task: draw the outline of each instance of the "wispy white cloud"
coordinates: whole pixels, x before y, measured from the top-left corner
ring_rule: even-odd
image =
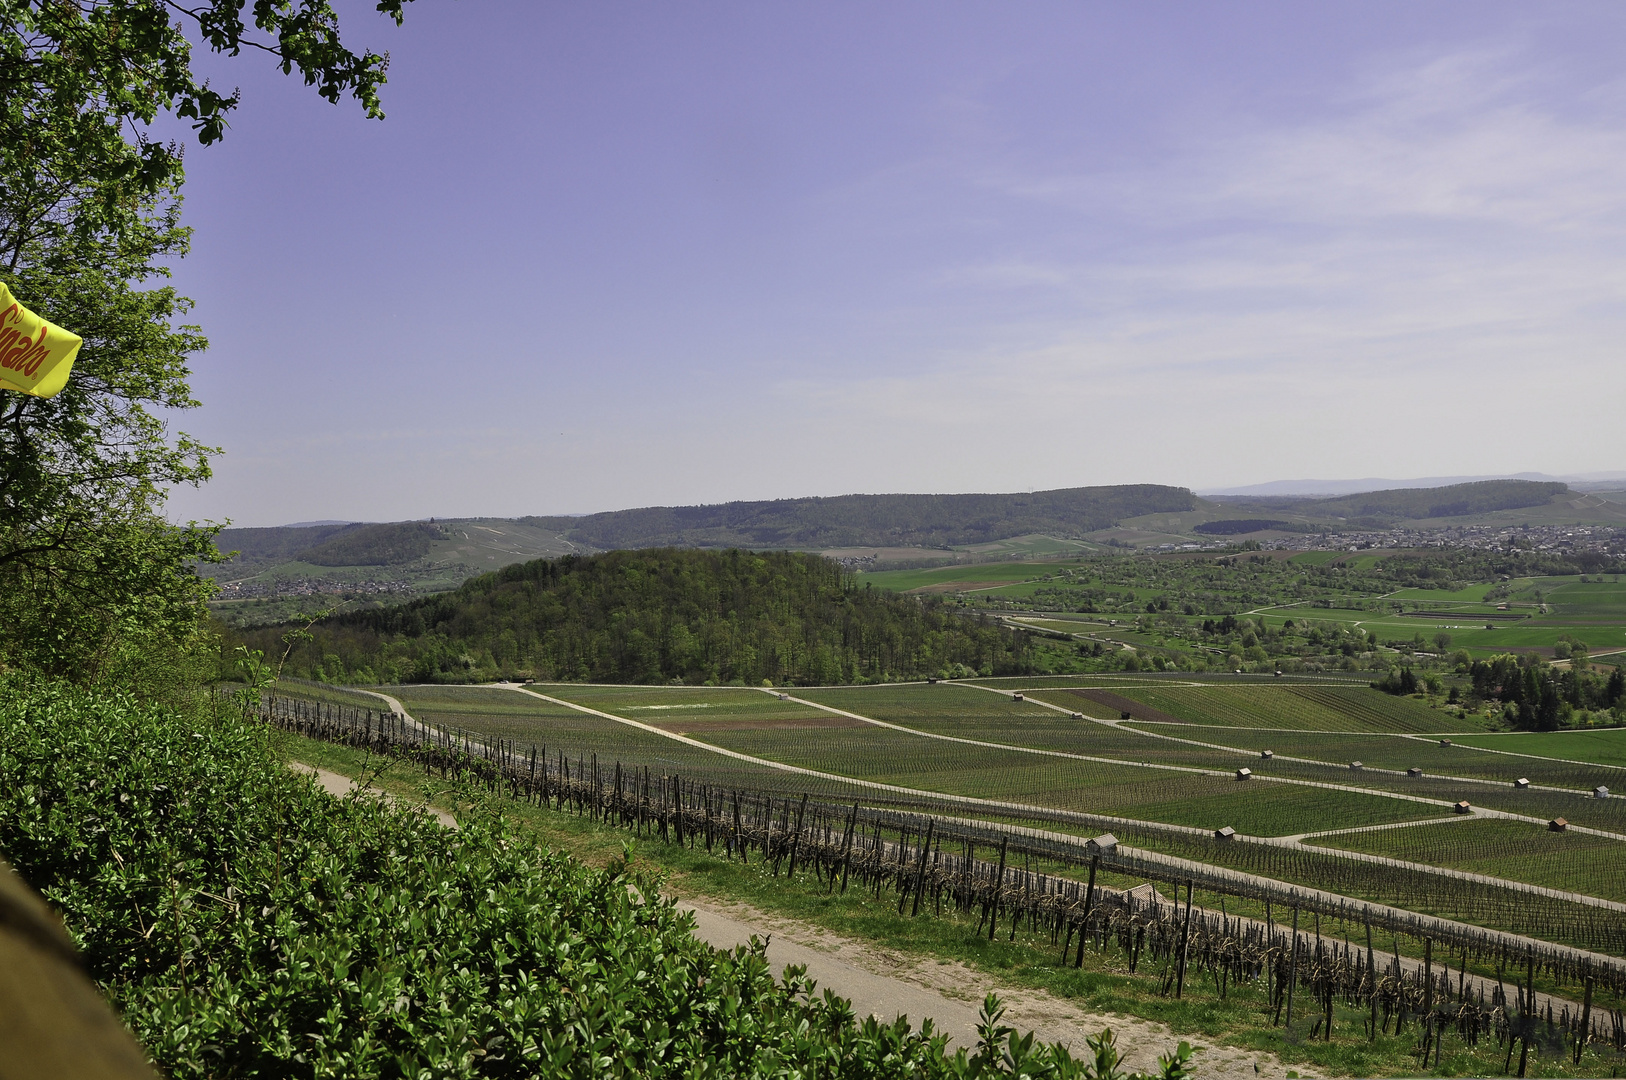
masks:
[[[1032,257],[1018,251],[943,271],[938,284],[949,290],[1027,289],[1035,298],[1023,315],[945,363],[929,380],[873,378],[856,397],[875,409],[928,399],[953,413],[956,400],[1049,416],[1066,411],[1070,400],[1153,394],[1166,402],[1224,400],[1232,380],[1263,378],[1248,390],[1285,415],[1307,386],[1335,387],[1357,411],[1365,397],[1352,389],[1361,379],[1399,379],[1420,394],[1444,389],[1471,413],[1504,392],[1497,383],[1518,380],[1524,409],[1558,408],[1562,391],[1549,392],[1541,367],[1562,354],[1568,378],[1602,378],[1618,370],[1626,272],[1618,253],[1626,222],[1626,131],[1593,110],[1578,118],[1538,102],[1529,91],[1541,78],[1511,47],[1487,48],[1378,66],[1309,120],[1275,125],[1245,115],[1189,138],[1174,160],[1137,173],[983,171],[975,181],[1011,200],[1040,205],[1056,227]],[[1106,226],[1119,237],[1108,249],[1093,248],[1087,239]],[[1186,381],[1180,388],[1156,383],[1158,372]],[[936,396],[933,385],[960,389]]]

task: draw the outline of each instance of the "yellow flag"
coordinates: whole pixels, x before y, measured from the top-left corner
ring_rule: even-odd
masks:
[[[40,397],[52,397],[65,386],[74,360],[82,344],[82,339],[35,315],[14,298],[5,284],[0,281],[0,389],[17,391]]]

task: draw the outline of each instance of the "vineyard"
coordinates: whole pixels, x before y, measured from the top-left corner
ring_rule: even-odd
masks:
[[[1258,684],[1234,686],[1142,686],[1117,687],[1112,692],[1131,702],[1129,710],[1139,719],[1173,720],[1191,724],[1227,727],[1301,729],[1334,732],[1383,732],[1419,734],[1485,731],[1484,719],[1473,716],[1460,720],[1454,713],[1433,709],[1415,700],[1383,694],[1368,687]],[[1100,702],[1093,702],[1087,691],[1073,690],[1056,695],[1056,704],[1063,704],[1062,697],[1076,697],[1086,703],[1073,706],[1100,715]],[[1139,715],[1133,704],[1147,707],[1148,713]]]
[[[1274,731],[1258,732],[1209,727],[1190,732],[1171,732],[1163,725],[1147,725],[1145,730],[1161,734],[1176,734],[1200,741],[1233,746],[1256,753],[1269,748],[1278,756],[1294,756],[1344,766],[1359,759],[1367,767],[1401,771],[1419,767],[1427,775],[1447,775],[1496,781],[1508,786],[1523,776],[1534,784],[1589,792],[1598,785],[1619,786],[1626,778],[1626,770],[1538,758],[1486,753],[1453,743],[1441,746],[1440,740],[1396,736],[1340,735]]]
[[[1556,833],[1542,827],[1503,819],[1484,819],[1329,837],[1316,843],[1404,860],[1460,869],[1626,902],[1626,843],[1604,837],[1568,832]]]
[[[1211,775],[1096,761],[1085,761],[934,740],[886,729],[859,728],[822,731],[816,742],[778,732],[733,731],[707,736],[707,741],[734,750],[803,767],[908,787],[1085,813],[1120,816],[1206,829],[1229,826],[1256,836],[1300,831],[1306,813],[1335,815],[1352,824],[1376,824],[1438,815],[1436,808],[1360,794],[1267,784],[1238,784],[1231,775]]]
[[[929,793],[1020,804],[1047,811],[1146,821],[1209,830],[1229,826],[1246,835],[1271,836],[1439,817],[1457,800],[1535,818],[1565,817],[1581,825],[1626,832],[1626,802],[1523,789],[1452,767],[1464,760],[1495,776],[1511,763],[1536,783],[1587,791],[1604,771],[1542,759],[1515,758],[1386,734],[1324,733],[1269,729],[1256,740],[1234,740],[1240,728],[1145,726],[1145,733],[1076,719],[1038,702],[1067,702],[1054,691],[1041,691],[1027,700],[955,683],[799,690],[794,697],[906,729],[882,727],[763,691],[738,688],[637,688],[554,684],[539,693],[689,737],[707,745],[829,776],[751,779],[767,768],[519,693],[488,688],[398,687],[390,691],[431,720],[518,741],[650,761],[692,775],[723,776],[776,788],[791,784],[832,792],[843,788],[835,776]],[[1229,695],[1276,696],[1275,709],[1295,708],[1329,688],[1267,685],[1225,688]],[[1327,701],[1352,700],[1348,715],[1354,723],[1371,697],[1394,700],[1363,688],[1333,688]],[[1234,745],[1235,752],[1157,737],[1177,733],[1193,740]],[[1250,768],[1259,780],[1239,785],[1234,770]],[[1399,774],[1414,765],[1425,769],[1421,778]],[[1270,776],[1318,786],[1268,783]],[[1289,759],[1321,755],[1325,765]],[[1348,768],[1353,759],[1370,765],[1358,773]],[[1262,760],[1258,750],[1269,747],[1278,755]],[[1162,687],[1156,692],[1212,688]]]
[[[643,723],[674,729],[717,722],[745,722],[767,726],[813,720],[827,721],[830,716],[814,708],[757,691],[737,688],[654,688],[648,689],[551,685],[539,690],[551,697],[628,717]]]
[[[560,708],[526,694],[491,688],[406,688],[393,688],[410,702],[487,701],[477,710],[462,706],[484,737],[541,747],[561,767],[590,768],[594,759],[630,758],[635,750],[653,751],[652,765],[701,782],[838,798],[1019,822],[1084,837],[1108,829],[1144,848],[1403,907],[1411,906],[1452,919],[1578,943],[1597,942],[1599,911],[1566,903],[1419,872],[1372,875],[1371,868],[1320,850],[1210,841],[1207,833],[1226,824],[1245,836],[1268,836],[1396,821],[1438,819],[1455,798],[1493,793],[1523,797],[1542,794],[1434,778],[1386,777],[1396,786],[1441,802],[1437,805],[1318,787],[1262,783],[1001,750],[931,739],[855,721],[843,728],[787,729],[776,721],[747,719],[753,696],[771,714],[800,707],[760,691],[598,688],[565,692],[596,705],[636,702],[655,714],[708,712],[727,701],[731,714],[708,733],[708,721],[681,721],[697,738],[753,756],[890,786],[887,790],[848,784],[820,776],[783,772],[725,757],[605,718]],[[930,715],[918,695],[938,688],[901,688],[869,696],[892,699],[889,716]],[[1049,723],[1066,730],[1081,724],[1047,709],[1051,721],[1023,709],[1007,739]],[[1004,711],[1008,699],[958,686],[958,702]],[[1284,773],[1327,780],[1326,767],[1271,762]],[[1082,726],[1126,741],[1145,737],[1084,722]],[[1528,880],[1561,888],[1572,882],[1532,872]],[[997,800],[998,805],[954,803],[952,796]],[[952,720],[914,720],[923,727],[946,727]],[[1150,745],[1181,747],[1166,740],[1144,739]],[[897,704],[899,697],[913,702],[912,712]]]
[[[413,687],[388,687],[420,722],[535,746],[549,757],[588,758],[595,754],[610,759],[637,760],[678,774],[709,777],[719,781],[774,790],[787,785],[840,798],[869,794],[868,789],[834,780],[803,776],[728,757],[645,730],[514,691],[467,687]],[[374,698],[373,712],[382,705]]]
[[[1368,1039],[1411,1024],[1423,1063],[1442,1052],[1442,1043],[1494,1046],[1512,1059],[1626,1052],[1626,1024],[1617,1006],[1626,987],[1626,963],[1609,958],[1626,947],[1626,930],[1612,914],[1479,888],[1457,891],[1461,903],[1597,951],[1579,951],[1423,914],[1423,895],[1452,893],[1428,875],[1384,875],[1384,887],[1407,892],[1410,910],[1289,883],[1227,866],[1251,861],[1279,872],[1285,862],[1318,860],[1341,866],[1335,884],[1356,885],[1367,869],[1332,856],[1255,844],[1206,842],[1234,857],[1192,861],[1150,848],[1093,847],[1067,835],[940,815],[921,815],[726,787],[620,762],[551,762],[510,743],[421,730],[316,711],[302,718],[268,704],[263,714],[299,731],[400,756],[430,772],[462,774],[508,798],[572,813],[725,859],[756,860],[792,882],[800,872],[828,893],[853,888],[895,896],[898,914],[975,919],[975,934],[1047,936],[1062,966],[1083,962],[1083,949],[1117,953],[1130,972],[1145,969],[1175,998],[1201,980],[1223,993],[1228,984],[1262,994],[1266,1016],[1316,1038],[1331,1038],[1334,1023],[1355,1027]],[[1581,998],[1537,999],[1533,991],[1538,970],[1544,983]],[[1422,944],[1423,965],[1401,960],[1400,936]],[[1200,887],[1222,910],[1178,903]],[[1161,883],[1167,893],[1130,884]],[[1374,937],[1392,950],[1376,951]]]

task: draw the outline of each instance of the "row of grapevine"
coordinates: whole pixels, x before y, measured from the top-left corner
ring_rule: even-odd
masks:
[[[1086,841],[1059,833],[886,808],[844,807],[804,795],[744,790],[624,762],[558,755],[464,732],[416,728],[400,717],[291,713],[267,702],[260,715],[303,734],[399,755],[431,770],[468,776],[514,798],[569,809],[668,840],[717,847],[730,856],[781,859],[799,863],[833,882],[854,872],[907,894],[930,880],[934,906],[945,896],[986,907],[991,923],[1000,913],[1061,928],[1083,920],[1092,901],[1080,875],[1053,875],[976,857],[991,850],[1076,870],[1095,867],[1176,886],[1195,884],[1211,892],[1274,904],[1442,943],[1474,956],[1526,958],[1557,976],[1576,982],[1595,980],[1615,993],[1626,993],[1626,962],[1608,954],[1626,951],[1626,927],[1608,912],[1580,911],[1597,917],[1568,929],[1602,952],[1478,926],[1290,883],[1292,875],[1274,876],[1196,861],[1148,849],[1094,850]],[[1322,879],[1372,877],[1366,867],[1332,856],[1267,845],[1214,842],[1214,849],[1236,852],[1267,867],[1315,859]],[[1540,922],[1566,905],[1520,894],[1516,900]],[[1447,891],[1452,878],[1418,873],[1408,886],[1432,893]]]

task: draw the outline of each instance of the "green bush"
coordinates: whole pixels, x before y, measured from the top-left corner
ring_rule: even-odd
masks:
[[[857,1023],[846,1002],[791,969],[782,983],[770,974],[760,948],[720,953],[691,937],[689,921],[625,858],[600,871],[537,849],[491,812],[473,812],[448,831],[424,814],[370,798],[334,799],[282,767],[262,727],[222,710],[146,705],[123,693],[82,689],[0,675],[0,852],[62,912],[93,974],[164,1072],[177,1077],[883,1076],[960,1077],[1010,1073],[1067,1077],[1115,1075],[1110,1046],[1095,1042],[1096,1061],[1082,1062],[999,1027],[997,1003],[990,1001],[983,1047],[949,1057],[929,1025]],[[1185,1058],[1174,1057],[1165,1072],[1181,1075]]]

